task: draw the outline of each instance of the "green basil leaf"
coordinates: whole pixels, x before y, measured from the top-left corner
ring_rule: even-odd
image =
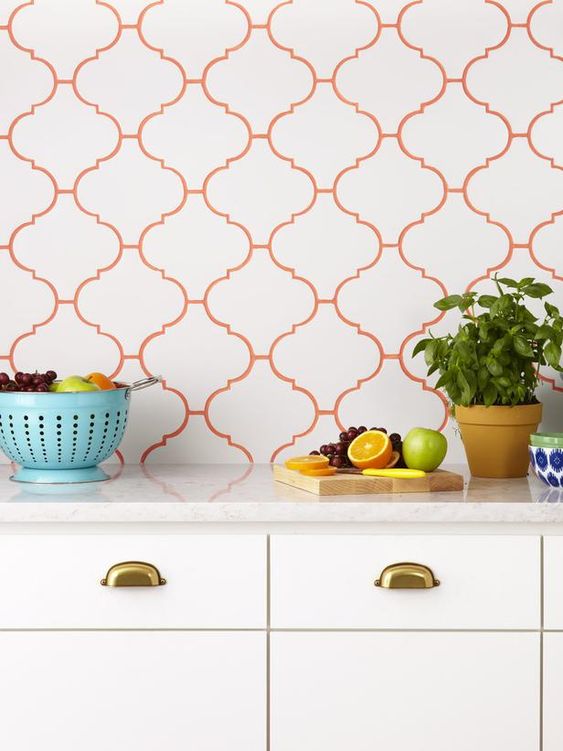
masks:
[[[532,358],[534,355],[532,348],[528,342],[524,337],[518,335],[514,337],[513,343],[515,351],[522,357],[527,357]]]
[[[430,340],[427,344],[424,350],[424,356],[426,364],[430,367],[434,362],[436,346],[435,340]]]
[[[534,298],[541,298],[553,293],[553,289],[546,284],[537,282],[537,283],[531,284],[525,288],[524,293],[528,296]]]
[[[412,354],[413,358],[415,356],[425,349],[427,345],[433,339],[426,338],[419,341],[414,348]]]
[[[477,301],[480,306],[484,308],[490,308],[498,298],[492,295],[481,295]]]
[[[546,360],[548,364],[552,367],[556,367],[560,365],[561,355],[561,346],[551,340],[545,347],[543,351]]]
[[[463,298],[459,295],[451,295],[441,299],[434,303],[434,307],[442,311],[447,311],[456,308],[460,303]]]
[[[483,391],[489,382],[490,378],[489,370],[484,366],[480,366],[478,374],[477,379],[479,390]]]
[[[459,386],[461,394],[461,404],[464,406],[469,406],[471,399],[471,390],[468,382],[461,370],[457,375],[457,385]]]
[[[509,278],[496,278],[496,281],[506,286],[513,288],[517,288],[519,287],[519,283]]]
[[[519,290],[521,290],[534,282],[534,278],[530,277],[525,277],[520,280],[517,285]]]
[[[449,371],[445,371],[438,380],[434,387],[434,388],[438,389],[443,387],[447,385],[451,380],[451,374]]]
[[[491,406],[495,403],[498,394],[497,389],[493,383],[489,383],[483,391],[483,397],[485,406]]]
[[[489,358],[486,364],[489,371],[494,377],[502,375],[503,371],[503,367],[498,361],[493,358]]]

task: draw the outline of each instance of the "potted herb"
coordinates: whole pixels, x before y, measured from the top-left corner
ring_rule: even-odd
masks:
[[[463,315],[456,334],[423,339],[414,347],[413,356],[423,351],[429,375],[437,371],[440,376],[435,386],[444,390],[454,406],[454,414],[459,425],[471,472],[476,477],[521,477],[527,473],[529,436],[536,431],[542,416],[542,406],[534,395],[539,383],[540,366],[546,365],[563,372],[560,365],[563,336],[563,319],[555,306],[544,302],[545,316],[541,321],[526,307],[525,298],[543,298],[554,292],[549,286],[528,277],[518,281],[494,276],[497,295],[472,293],[451,295],[436,302],[435,307],[444,312],[458,307]]]

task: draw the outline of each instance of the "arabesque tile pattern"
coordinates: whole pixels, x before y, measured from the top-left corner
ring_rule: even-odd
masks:
[[[163,387],[136,394],[131,425],[120,456],[129,461],[265,461],[314,448],[350,423],[381,424],[402,432],[414,423],[444,429],[452,440],[452,460],[463,455],[443,398],[426,379],[423,361],[410,357],[416,340],[431,327],[440,333],[455,323],[454,315],[441,316],[431,304],[443,294],[490,284],[491,273],[535,276],[553,285],[562,304],[563,242],[563,0],[414,0],[126,0],[0,0],[0,295],[3,302],[0,357],[7,369],[55,368],[66,373],[100,369],[126,381],[147,373],[164,373]],[[549,425],[561,427],[561,389],[554,373],[544,372],[542,392]]]

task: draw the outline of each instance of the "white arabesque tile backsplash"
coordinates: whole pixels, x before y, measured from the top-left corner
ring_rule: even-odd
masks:
[[[101,370],[123,381],[162,372],[163,386],[135,394],[130,425],[120,455],[127,461],[266,461],[317,447],[349,424],[385,425],[402,433],[415,424],[444,429],[451,442],[450,460],[462,459],[463,452],[443,398],[425,378],[424,362],[411,358],[412,348],[429,327],[441,333],[456,323],[454,315],[441,315],[431,304],[444,294],[484,285],[497,269],[507,276],[535,276],[555,288],[554,303],[562,304],[563,178],[563,1],[490,0],[237,0],[33,0],[0,0],[0,292],[4,308],[0,338],[2,369],[57,369],[60,374]],[[547,426],[561,428],[561,385],[548,370],[541,385]]]

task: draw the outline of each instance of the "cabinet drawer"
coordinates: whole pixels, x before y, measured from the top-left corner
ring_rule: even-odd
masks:
[[[457,536],[293,535],[272,537],[271,550],[271,619],[273,628],[362,628],[397,629],[534,629],[540,626],[540,538],[519,536]],[[441,585],[428,589],[387,589],[373,585],[385,566],[404,561],[415,562],[431,568]]]
[[[6,535],[0,537],[0,628],[263,628],[266,622],[266,540],[261,535]],[[145,561],[157,567],[167,583],[163,586],[121,587],[102,586],[100,582],[112,565],[125,561]]]
[[[544,628],[549,629],[563,629],[563,579],[562,575],[563,567],[563,537],[553,536],[546,536],[544,540]]]

